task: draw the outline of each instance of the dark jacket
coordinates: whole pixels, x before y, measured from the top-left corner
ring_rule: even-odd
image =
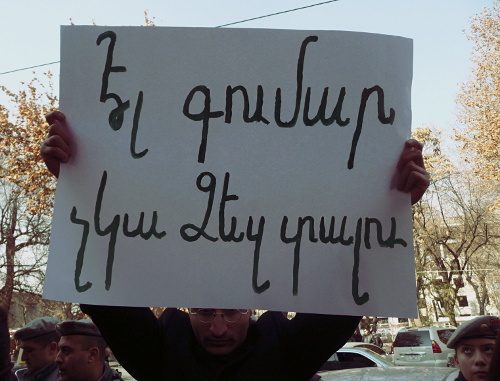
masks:
[[[381,338],[376,334],[373,334],[373,336],[371,342],[372,343],[377,346],[381,348],[383,347],[383,342]]]
[[[16,371],[15,375],[19,381],[59,381],[58,367],[56,363],[53,363],[37,371],[32,374],[27,374],[27,368],[23,368]]]
[[[0,371],[0,381],[17,381],[17,379],[15,375],[12,371],[13,365],[15,364],[11,363],[6,366],[1,368]]]
[[[143,381],[183,379],[193,381],[217,380],[260,381],[271,380],[304,381],[310,379],[323,363],[339,348],[347,341],[359,322],[360,317],[311,314],[299,314],[292,320],[286,319],[281,312],[266,312],[255,322],[251,323],[245,343],[227,356],[213,356],[204,351],[195,339],[187,313],[174,309],[168,309],[157,320],[149,308],[113,307],[82,305],[82,311],[90,315],[98,327],[119,362],[137,380]]]

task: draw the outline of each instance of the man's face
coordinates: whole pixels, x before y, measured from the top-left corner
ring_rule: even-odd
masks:
[[[55,357],[57,353],[57,345],[55,342],[48,345],[44,346],[34,340],[20,340],[20,346],[23,350],[21,359],[26,363],[27,367],[28,373],[33,373],[49,365],[55,361]]]
[[[225,310],[215,309],[216,315],[212,322],[206,323],[200,322],[195,315],[190,315],[190,320],[195,337],[202,347],[209,353],[215,355],[227,355],[243,344],[246,339],[251,313],[243,314],[239,320],[233,323],[226,322],[221,314]]]
[[[487,380],[489,366],[491,361],[495,344],[495,339],[479,338],[475,339],[469,339],[461,342],[456,349],[455,362],[466,379],[468,381]]]
[[[69,336],[62,336],[59,342],[59,351],[56,358],[56,362],[59,368],[59,381],[73,381],[86,380],[89,368],[90,350],[84,350],[81,343],[81,337],[78,335],[71,335]]]

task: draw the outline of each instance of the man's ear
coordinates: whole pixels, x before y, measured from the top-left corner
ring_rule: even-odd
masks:
[[[49,354],[53,355],[57,355],[58,351],[58,343],[56,342],[51,342],[47,347]]]
[[[88,351],[88,356],[89,362],[94,362],[98,360],[99,358],[99,349],[96,347],[91,347]]]

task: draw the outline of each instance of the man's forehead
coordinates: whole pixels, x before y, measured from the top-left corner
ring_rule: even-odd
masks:
[[[33,349],[42,347],[42,345],[36,341],[34,340],[20,340],[20,342],[19,346],[24,349],[30,348],[34,348]]]
[[[82,336],[78,335],[71,335],[69,336],[61,336],[59,343],[59,347],[65,347],[63,346],[70,347],[81,346],[82,342]]]

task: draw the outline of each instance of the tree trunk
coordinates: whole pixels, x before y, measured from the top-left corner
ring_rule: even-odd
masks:
[[[5,230],[6,237],[5,241],[6,253],[6,273],[5,284],[0,291],[0,307],[8,314],[9,312],[13,293],[14,283],[14,262],[16,251],[16,239],[15,234],[17,223],[17,218],[18,210],[16,202],[14,200],[10,217],[10,224]]]
[[[472,277],[467,273],[466,278],[468,282],[474,290],[479,309],[478,315],[482,316],[485,315],[486,308],[485,308],[488,301],[488,296],[485,278],[480,276],[478,278],[479,284],[473,281]]]
[[[444,302],[445,311],[451,325],[457,327],[457,324],[455,310],[455,306],[457,298],[457,290],[452,286],[451,282],[446,285],[446,286]]]

